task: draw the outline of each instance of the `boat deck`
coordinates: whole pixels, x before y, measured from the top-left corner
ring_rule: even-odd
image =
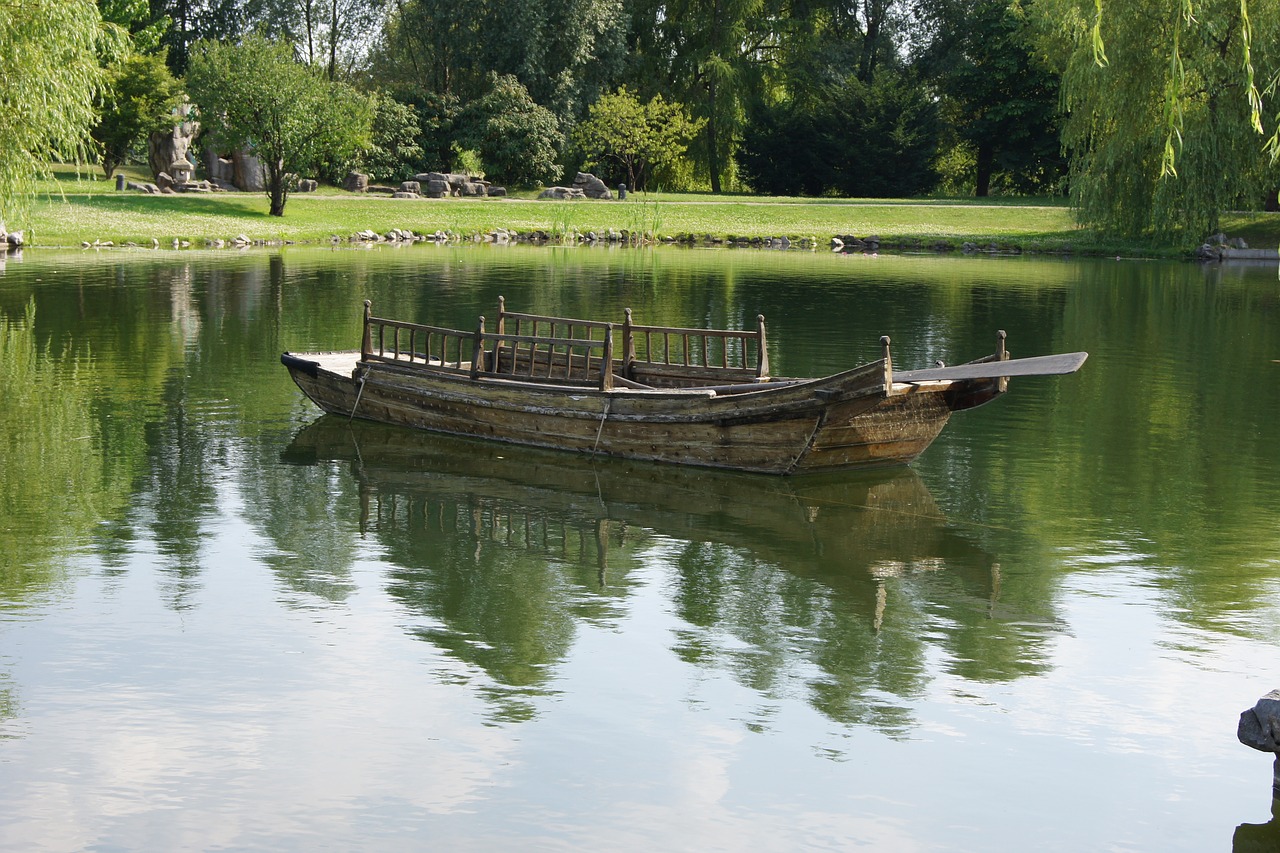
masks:
[[[361,358],[360,351],[353,351],[293,353],[293,355],[306,360],[316,362],[322,370],[349,377],[353,373]]]

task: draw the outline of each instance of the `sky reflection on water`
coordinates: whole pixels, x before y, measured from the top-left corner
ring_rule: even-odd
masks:
[[[20,849],[495,849],[1004,849],[1226,849],[1241,824],[1267,825],[1270,762],[1233,741],[1237,714],[1278,682],[1280,395],[1270,361],[1279,345],[1273,279],[1183,265],[891,258],[859,261],[756,253],[559,253],[426,250],[389,257],[313,252],[217,257],[54,254],[7,265],[0,286],[6,329],[2,552],[0,560],[0,847]],[[461,325],[501,293],[528,309],[598,316],[636,305],[651,322],[726,324],[764,309],[785,371],[811,374],[846,366],[862,342],[892,332],[905,363],[989,347],[992,328],[1008,326],[1015,355],[1084,348],[1094,353],[1079,376],[1018,385],[1006,399],[958,418],[912,469],[864,476],[792,480],[698,472],[448,441],[317,416],[275,362],[280,349],[349,347],[361,298],[422,321]],[[1221,387],[1228,364],[1244,389]]]

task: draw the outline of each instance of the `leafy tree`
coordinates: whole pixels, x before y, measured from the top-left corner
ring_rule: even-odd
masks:
[[[162,13],[153,13],[147,0],[96,0],[103,21],[116,25],[128,32],[134,48],[139,53],[150,54],[158,51],[163,37],[172,22]]]
[[[914,196],[932,189],[938,177],[933,167],[941,128],[937,104],[923,86],[905,75],[882,73],[868,86],[854,77],[809,97],[805,102],[790,101],[756,110],[757,118],[747,132],[739,156],[744,176],[756,190],[777,194],[868,196],[873,197]]]
[[[573,130],[573,139],[586,153],[588,167],[610,162],[624,173],[628,186],[637,189],[644,189],[653,171],[674,162],[684,155],[690,140],[701,130],[706,120],[692,120],[682,105],[666,102],[659,94],[644,104],[624,86],[613,93],[602,96],[589,110],[588,118]]]
[[[534,0],[497,0],[482,4],[460,4],[451,0],[396,0],[373,54],[373,75],[383,85],[469,101],[483,96],[491,89],[490,74],[515,76],[537,103],[550,109],[562,125],[583,115],[587,106],[614,83],[625,65],[625,16],[623,0],[559,0],[555,4]]]
[[[482,25],[479,53],[484,69],[515,76],[527,89],[533,100],[551,110],[562,124],[581,118],[590,104],[615,83],[624,66],[626,21],[624,0],[559,0],[550,4],[544,0],[504,0],[490,4]]]
[[[294,60],[291,48],[252,35],[238,44],[203,42],[193,48],[187,80],[190,92],[199,107],[203,122],[228,144],[248,146],[263,164],[271,215],[283,216],[292,176],[319,169],[327,162],[344,162],[369,141],[373,107],[369,99],[343,84],[328,81],[313,69]]]
[[[182,98],[179,82],[169,73],[163,53],[156,55],[132,54],[107,69],[108,87],[103,98],[101,117],[91,133],[101,149],[103,171],[108,178],[125,162],[130,151],[137,142],[153,131],[161,131],[173,125],[172,110]]]
[[[413,106],[404,104],[385,94],[377,97],[372,129],[371,145],[359,156],[362,167],[372,176],[381,180],[397,182],[408,180],[423,166],[426,155],[419,143],[421,133],[418,120],[418,115]]]
[[[746,124],[746,104],[761,96],[777,33],[770,27],[781,11],[778,0],[637,0],[632,25],[637,61],[628,77],[637,83],[640,94],[660,93],[688,106],[693,116],[704,121],[700,136],[693,141],[692,152],[714,193],[721,192],[731,171],[738,138]]]
[[[295,15],[301,18],[298,43],[306,47],[306,59],[309,64],[323,66],[330,80],[349,77],[363,61],[369,32],[376,27],[384,13],[385,0],[286,0],[285,7],[295,9]]]
[[[480,42],[480,17],[473,7],[466,7],[451,0],[399,0],[386,21],[372,57],[372,74],[379,83],[400,92],[414,92],[413,100],[419,102],[428,95],[444,98],[475,98],[483,94],[487,79],[474,53],[467,47]]]
[[[85,159],[88,134],[96,119],[95,101],[106,85],[100,57],[110,59],[123,52],[127,37],[116,27],[104,24],[93,0],[25,0],[20,4],[0,3],[0,228],[9,220],[20,220],[27,214],[36,176],[48,175],[50,159]]]
[[[1020,192],[1044,192],[1065,175],[1065,164],[1060,152],[1058,112],[1059,98],[1058,78],[1034,48],[1033,23],[1024,4],[1016,0],[980,0],[976,3],[935,0],[921,9],[930,15],[936,31],[918,61],[923,73],[933,79],[944,98],[943,108],[957,139],[971,146],[975,154],[974,194],[987,197],[996,174],[1007,187]]]
[[[180,76],[185,74],[193,45],[200,40],[219,41],[235,40],[249,31],[253,26],[250,5],[246,0],[148,0],[153,19],[166,18],[170,23],[161,40],[161,44],[168,48],[168,62],[174,74]],[[127,4],[131,0],[120,0]]]
[[[851,3],[840,0],[817,0],[789,6],[788,13],[776,26],[782,50],[780,60],[788,86],[794,96],[800,96],[800,82],[823,85],[851,75],[864,84],[871,84],[882,70],[900,70],[909,44],[927,39],[931,9],[945,0],[933,0],[912,4],[902,0],[861,0]]]
[[[1246,41],[1241,36],[1252,27],[1238,0],[1207,0],[1195,3],[1195,18],[1188,17],[1188,3],[1171,0],[1108,0],[1105,51],[1100,53],[1094,3],[1084,6],[1075,0],[1043,0],[1045,17],[1057,27],[1048,45],[1063,66],[1064,104],[1069,113],[1062,138],[1071,156],[1071,195],[1081,222],[1125,238],[1179,234],[1196,240],[1217,229],[1220,211],[1242,206],[1257,206],[1276,180],[1275,168],[1266,160],[1258,115],[1268,112],[1261,99],[1256,114],[1250,99],[1255,71],[1268,80],[1280,66],[1279,1],[1255,0],[1248,7],[1253,19],[1267,22]]]
[[[463,139],[479,152],[488,177],[517,185],[533,185],[547,178],[554,180],[560,176],[562,169],[557,163],[558,147],[562,140],[558,121],[551,111],[535,103],[523,85],[513,75],[492,75],[490,92],[469,106],[464,119],[467,129]]]
[[[454,142],[457,136],[457,128],[462,112],[460,100],[456,96],[427,92],[416,97],[416,108],[421,134],[420,138],[424,153],[424,167],[445,172],[453,171],[456,154]]]
[[[321,68],[330,80],[349,80],[365,67],[369,46],[386,12],[387,0],[241,0],[243,32],[252,31],[294,45],[297,56],[308,64]]]

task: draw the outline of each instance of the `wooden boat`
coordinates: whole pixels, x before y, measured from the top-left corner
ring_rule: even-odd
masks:
[[[563,450],[690,465],[782,474],[906,463],[918,456],[937,436],[953,412],[983,405],[1006,391],[1009,377],[1074,373],[1084,362],[1086,352],[1011,360],[1001,331],[995,354],[958,366],[895,372],[888,337],[881,337],[881,359],[823,378],[787,378],[770,376],[764,317],[751,330],[717,330],[639,325],[627,310],[622,324],[510,312],[500,297],[496,329],[488,332],[484,316],[472,332],[375,317],[366,300],[361,351],[282,354],[281,359],[302,391],[326,412],[439,432]]]

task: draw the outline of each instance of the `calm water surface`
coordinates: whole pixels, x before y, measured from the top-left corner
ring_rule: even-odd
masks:
[[[1269,758],[1235,743],[1237,714],[1280,682],[1280,287],[1275,268],[1099,261],[838,256],[727,251],[414,249],[261,253],[31,253],[0,268],[0,848],[7,850],[619,849],[1220,850],[1280,842],[1271,814]],[[1088,349],[1090,360],[1075,377],[1021,380],[994,405],[960,415],[913,467],[874,474],[785,479],[693,471],[476,444],[321,416],[287,379],[279,351],[354,348],[363,298],[380,314],[469,329],[503,294],[513,310],[615,318],[629,305],[641,323],[742,327],[764,312],[776,374],[823,374],[877,357],[878,335],[891,334],[899,367],[988,354],[1001,327],[1015,356]]]

